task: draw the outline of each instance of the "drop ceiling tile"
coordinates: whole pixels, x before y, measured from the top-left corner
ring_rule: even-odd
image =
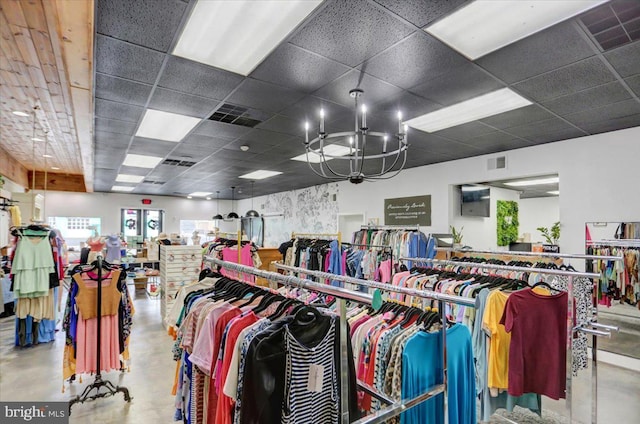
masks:
[[[548,119],[554,118],[553,114],[550,113],[537,105],[533,104],[525,107],[520,108],[482,119],[481,122],[482,122],[498,129],[507,129],[513,127],[520,126]]]
[[[124,134],[111,132],[107,131],[102,131],[96,130],[95,135],[95,145],[96,149],[101,148],[123,149],[126,151],[129,145],[131,139],[131,135]]]
[[[480,150],[472,146],[451,140],[432,134],[427,133],[417,130],[412,130],[409,136],[409,154],[411,154],[411,149],[414,147],[419,150],[425,150],[437,154],[449,156],[456,155],[472,156],[480,154]]]
[[[165,54],[149,49],[125,42],[109,37],[98,34],[96,36],[96,70],[101,73],[150,84],[154,84],[163,62]]]
[[[504,85],[471,63],[467,63],[441,76],[431,79],[424,83],[410,89],[410,91],[434,102],[447,106],[485,94],[505,87]]]
[[[469,0],[405,0],[401,1],[393,0],[375,0],[376,2],[420,28],[427,26],[430,23],[453,12],[455,10],[469,2]]]
[[[508,132],[516,136],[524,138],[535,143],[539,142],[540,138],[545,135],[551,135],[557,132],[567,133],[569,132],[577,134],[576,136],[584,135],[584,134],[569,124],[562,120],[554,117],[554,118],[544,120],[519,126],[509,128]]]
[[[253,130],[249,127],[230,124],[206,119],[201,122],[192,132],[192,134],[204,135],[211,137],[230,139],[234,139]]]
[[[100,180],[107,181],[111,180],[111,181],[115,180],[116,177],[118,173],[117,170],[109,169],[108,169],[97,167],[95,170],[95,178]]]
[[[485,154],[531,146],[531,143],[527,141],[499,131],[475,137],[464,142],[467,144],[482,150],[484,155]]]
[[[227,100],[232,103],[270,112],[278,112],[295,103],[302,98],[304,94],[287,88],[257,80],[247,78]]]
[[[379,55],[364,63],[360,68],[369,74],[402,88],[408,89],[416,86],[428,80],[451,72],[469,62],[464,57],[435,38],[422,31],[418,31]]]
[[[286,134],[275,132],[262,129],[253,129],[252,131],[239,137],[239,141],[240,140],[275,146],[285,142],[291,138],[291,136]]]
[[[110,132],[122,134],[127,135],[133,135],[137,126],[136,123],[125,121],[101,118],[97,117],[95,120],[95,131]]]
[[[581,91],[589,88],[608,83],[615,80],[614,76],[608,69],[604,63],[597,57],[593,57],[554,71],[535,77],[523,82],[513,85],[515,89],[532,99],[541,102]]]
[[[602,107],[585,110],[577,113],[566,115],[565,118],[569,121],[582,128],[587,126],[591,123],[617,119],[636,114],[640,114],[640,103],[634,99],[630,99]]]
[[[457,141],[465,142],[471,139],[490,133],[495,133],[496,130],[478,121],[475,121],[439,131],[432,133],[438,136]],[[411,138],[411,133],[408,134]]]
[[[226,144],[219,143],[221,144],[211,143],[210,137],[205,141],[210,141],[198,144],[194,144],[183,142],[178,144],[175,149],[172,153],[172,156],[176,156],[184,158],[202,158],[216,151],[221,148],[229,142],[228,140],[222,141]]]
[[[577,93],[557,98],[547,102],[543,102],[543,106],[560,115],[578,112],[583,110],[606,105],[614,103],[631,98],[631,94],[618,82],[611,83],[588,89]]]
[[[559,24],[500,49],[475,61],[481,66],[499,78],[507,83],[514,83],[570,64],[594,55],[595,53],[588,43],[573,25],[572,20]]]
[[[640,73],[640,41],[635,41],[635,42],[625,45],[608,52],[604,53],[605,57],[623,78],[635,75]]]
[[[303,49],[289,43],[284,43],[268,56],[251,74],[252,78],[281,85],[302,92],[310,92],[314,91],[348,71],[350,68],[339,63]]]
[[[402,90],[377,78],[371,76],[358,70],[353,70],[328,84],[314,93],[315,96],[337,103],[350,108],[354,107],[354,100],[349,94],[350,89],[359,88],[364,90],[363,102],[366,104],[374,104],[383,100],[391,96],[398,95]]]
[[[180,146],[184,145],[192,147],[196,146],[205,148],[209,150],[213,149],[216,150],[230,143],[232,139],[215,137],[210,137],[205,135],[192,133],[185,138],[179,145]]]
[[[176,143],[158,140],[139,137],[134,137],[133,143],[131,145],[128,153],[144,155],[159,156],[164,157],[176,147]]]
[[[183,58],[175,56],[170,56],[158,84],[159,86],[187,93],[215,99],[224,99],[243,80],[242,76]]]
[[[96,73],[96,82],[95,97],[118,102],[141,106],[145,106],[151,92],[152,86],[143,84],[120,78],[113,77],[103,74]]]
[[[126,0],[101,0],[97,2],[96,22],[97,32],[106,35],[157,50],[165,52],[169,49],[173,38],[179,26],[183,14],[187,7],[184,2],[177,0],[137,0],[133,2]]]
[[[378,103],[375,104],[376,115],[372,115],[376,117],[377,113],[388,114],[393,117],[396,117],[398,111],[402,111],[403,120],[411,119],[442,108],[440,104],[424,98],[408,91],[402,91],[395,95],[387,98]]]
[[[98,98],[95,102],[95,115],[102,118],[114,119],[133,122],[137,123],[141,116],[144,109],[143,107],[110,101]]]
[[[267,121],[257,125],[256,128],[260,129],[264,129],[287,134],[292,135],[303,135],[305,130],[304,129],[304,121],[295,120],[281,115],[275,115]]]
[[[595,134],[640,126],[640,114],[635,114],[631,115],[623,116],[608,119],[590,122],[583,125],[582,128],[591,134]]]
[[[331,122],[332,120],[341,119],[346,113],[353,113],[353,110],[341,105],[310,95],[305,97],[298,102],[280,112],[281,115],[291,118],[302,125],[308,121],[312,127],[319,124],[319,112],[322,107],[325,111],[326,121]]]
[[[629,86],[635,93],[638,96],[640,96],[640,75],[636,76],[625,79],[625,81]]]
[[[202,97],[185,94],[178,92],[157,87],[152,96],[148,106],[149,108],[178,114],[202,118],[208,117],[219,103],[217,100],[209,99]]]
[[[571,127],[569,128],[557,130],[556,131],[537,134],[536,136],[528,139],[533,145],[566,140],[576,138],[582,137],[587,135],[585,131],[581,130]]]
[[[350,66],[356,66],[376,54],[407,36],[416,29],[368,2],[363,0],[337,0],[327,6],[290,39],[291,43]]]

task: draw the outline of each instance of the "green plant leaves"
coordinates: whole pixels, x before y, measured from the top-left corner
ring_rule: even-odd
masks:
[[[507,201],[497,200],[497,242],[498,246],[507,246],[511,243],[516,241],[518,237],[519,224],[518,217],[518,203],[514,201]]]

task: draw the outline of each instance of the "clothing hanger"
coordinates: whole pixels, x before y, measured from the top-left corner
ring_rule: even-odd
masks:
[[[555,289],[549,285],[549,284],[544,281],[540,281],[538,282],[532,286],[531,285],[531,289],[535,288],[536,287],[545,287],[549,289],[551,291],[560,292],[560,290]]]

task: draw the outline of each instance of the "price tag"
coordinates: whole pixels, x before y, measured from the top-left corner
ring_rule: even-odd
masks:
[[[321,392],[323,387],[324,367],[321,365],[311,364],[309,370],[307,390],[311,392],[317,392],[317,393]]]

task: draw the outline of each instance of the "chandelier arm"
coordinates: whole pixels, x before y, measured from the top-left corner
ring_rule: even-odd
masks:
[[[381,176],[374,177],[371,179],[382,180],[390,179],[396,176],[403,170],[406,163],[406,160],[407,152],[405,149],[404,154],[403,161],[401,167],[395,171],[392,171],[394,174],[390,176],[385,176],[381,175]],[[390,167],[389,172],[392,172]]]
[[[363,171],[364,164],[366,155],[366,136],[363,131],[362,138],[362,142],[363,140],[362,147],[362,156],[359,171],[358,170],[359,175],[363,175],[362,171]]]

